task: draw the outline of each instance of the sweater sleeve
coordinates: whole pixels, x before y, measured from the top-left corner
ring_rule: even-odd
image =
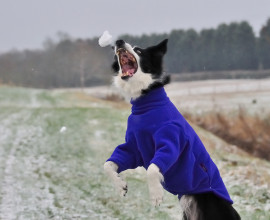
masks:
[[[110,158],[106,161],[111,161],[115,162],[118,166],[118,168],[117,172],[119,173],[125,170],[130,169],[134,169],[138,167],[138,166],[142,166],[142,159],[140,153],[137,148],[136,144],[130,140],[127,140],[127,137],[126,139],[126,143],[120,145],[116,147]]]
[[[174,163],[176,162],[180,155],[185,145],[185,141],[181,134],[180,127],[176,125],[172,124],[169,124],[162,127],[154,134],[155,146],[156,151],[154,156],[152,160],[151,159],[150,164],[153,163],[158,166],[162,174],[165,174]]]

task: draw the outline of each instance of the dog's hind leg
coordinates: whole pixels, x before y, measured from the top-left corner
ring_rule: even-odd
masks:
[[[193,196],[198,205],[198,207],[202,215],[202,216],[201,220],[217,220],[215,219],[224,220],[239,220],[241,219],[238,213],[237,212],[230,203],[223,199],[217,196],[213,193],[204,193],[202,194],[197,194]]]
[[[187,216],[185,212],[183,212],[183,220],[188,220]]]
[[[202,193],[204,194],[199,194],[184,196],[180,199],[180,204],[184,212],[184,216],[183,219],[186,220],[239,220],[241,219],[239,215],[236,210],[235,210],[231,204],[221,198],[218,197],[212,193]]]
[[[185,195],[181,197],[180,201],[180,205],[182,209],[183,213],[183,220],[203,220],[200,217],[200,211],[198,207],[198,205],[196,201],[193,196],[189,195]]]

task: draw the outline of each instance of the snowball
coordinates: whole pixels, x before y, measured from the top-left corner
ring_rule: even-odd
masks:
[[[99,41],[98,41],[100,46],[103,47],[105,47],[111,44],[112,42],[112,37],[108,31],[106,30],[99,39]]]
[[[60,132],[60,133],[64,133],[66,131],[66,127],[65,126],[61,127]]]

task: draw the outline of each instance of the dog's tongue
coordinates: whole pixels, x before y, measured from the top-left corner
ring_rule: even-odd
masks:
[[[132,76],[134,74],[135,70],[135,68],[133,66],[126,64],[122,66],[122,73],[125,73],[123,74],[128,73],[128,75]]]

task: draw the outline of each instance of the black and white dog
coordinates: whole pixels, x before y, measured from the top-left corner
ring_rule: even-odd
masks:
[[[187,156],[190,147],[186,147],[179,151],[179,155],[173,155],[169,163],[174,161],[167,172],[166,164],[160,164],[152,161],[153,154],[168,155],[175,149],[160,150],[156,145],[151,148],[154,152],[146,156],[142,159],[138,159],[137,155],[141,153],[141,149],[147,146],[141,146],[134,154],[135,159],[126,152],[130,151],[127,145],[120,145],[118,150],[104,165],[105,171],[123,196],[127,193],[127,183],[118,174],[126,169],[123,164],[126,163],[128,168],[136,168],[138,165],[143,166],[147,169],[147,177],[150,196],[152,203],[156,206],[162,202],[164,188],[171,192],[179,196],[181,206],[183,210],[183,219],[188,220],[239,220],[240,216],[232,206],[230,202],[222,197],[222,193],[220,193],[211,189],[211,180],[214,178],[219,178],[219,174],[217,170],[211,177],[210,169],[216,168],[209,159],[203,161],[202,154],[197,155],[195,151],[197,142],[201,146],[201,142],[195,137],[194,145],[191,160],[195,161],[192,169],[192,173],[185,173],[184,176],[188,177],[194,181],[196,186],[188,186],[188,183],[182,185],[187,188],[185,189],[168,190],[172,188],[165,182],[168,180],[175,180],[170,170],[182,170],[179,167],[184,159],[189,164]],[[134,100],[139,100],[143,97],[150,96],[150,100],[153,91],[157,91],[165,85],[169,83],[170,77],[163,72],[163,57],[167,50],[167,39],[157,45],[146,48],[133,47],[122,40],[117,40],[114,48],[115,54],[115,61],[112,66],[113,70],[118,74],[114,78],[114,84],[122,93]],[[159,132],[159,136],[156,135],[152,138],[162,136],[162,140],[167,137],[173,137],[166,133],[170,130],[164,130],[163,133]],[[202,191],[198,194],[198,190],[190,191],[191,187],[198,189],[207,188],[209,184],[209,190]],[[140,130],[135,132],[136,134],[149,135]],[[178,192],[188,192],[190,193],[180,195]],[[155,106],[145,106],[149,109],[155,108]],[[200,180],[195,175],[197,174],[202,177]],[[222,186],[223,182],[219,180],[218,184]],[[137,161],[136,165],[131,163],[131,161]],[[188,125],[187,129],[194,132]],[[129,155],[126,159],[123,155]],[[212,185],[217,187],[213,181]],[[195,160],[201,161],[198,164]],[[126,135],[131,135],[129,131]],[[121,157],[118,162],[117,157]],[[225,189],[225,194],[229,196]],[[171,144],[170,140],[166,141]],[[205,151],[204,155],[208,155]],[[165,161],[169,161],[168,157]],[[210,165],[207,167],[208,161]],[[149,156],[149,161],[146,160]],[[182,179],[183,183],[186,180]]]

